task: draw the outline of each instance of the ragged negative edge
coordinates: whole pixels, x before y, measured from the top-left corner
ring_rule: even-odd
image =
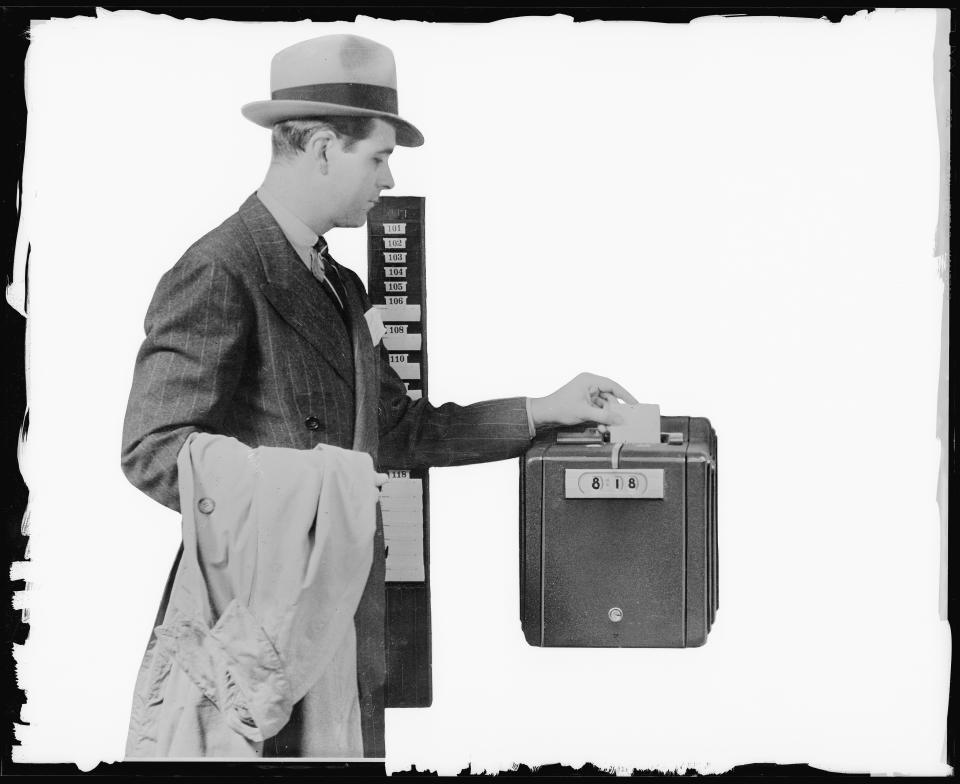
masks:
[[[24,367],[25,397],[29,402],[29,359],[30,334],[28,314],[28,287],[27,274],[30,252],[29,209],[23,198],[23,178],[27,168],[27,157],[24,149],[24,165],[17,191],[15,208],[18,212],[18,228],[14,251],[12,275],[8,280],[5,293],[7,305],[26,320],[24,344]],[[22,414],[17,443],[17,466],[27,490],[27,497],[21,520],[20,531],[24,541],[24,561],[13,561],[10,566],[9,579],[12,584],[23,580],[24,588],[12,593],[12,609],[20,614],[19,626],[11,635],[14,640],[21,639],[25,642],[29,633],[31,577],[32,569],[29,544],[29,487],[27,467],[27,440],[29,403]],[[21,671],[25,645],[13,642],[12,647],[17,676],[17,688],[20,692],[18,718],[22,720],[22,711],[26,704],[26,693],[22,685]],[[23,729],[27,726],[21,721],[15,721],[13,726],[15,743],[21,743]],[[12,750],[13,761],[20,762],[18,756],[19,746],[14,746]]]
[[[937,499],[940,516],[941,534],[939,611],[942,620],[948,620],[948,474],[950,441],[949,436],[949,311],[950,276],[949,228],[950,212],[949,192],[950,184],[950,57],[949,40],[951,13],[950,9],[938,9],[933,52],[933,82],[938,130],[940,158],[940,189],[939,208],[933,254],[937,258],[943,289],[940,358],[936,429],[940,447],[940,463],[937,486]]]

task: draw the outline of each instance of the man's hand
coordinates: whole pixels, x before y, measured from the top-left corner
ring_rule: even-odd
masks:
[[[607,378],[588,373],[581,373],[568,383],[547,397],[530,399],[530,411],[536,427],[548,425],[573,425],[585,422],[594,422],[607,425],[619,423],[619,416],[604,405],[609,396],[621,399],[627,403],[634,404],[638,402],[633,396],[617,383]]]

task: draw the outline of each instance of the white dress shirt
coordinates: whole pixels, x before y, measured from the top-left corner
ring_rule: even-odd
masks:
[[[281,203],[278,199],[262,186],[257,192],[258,197],[277,222],[281,230],[309,270],[311,265],[311,250],[318,240],[319,236]]]

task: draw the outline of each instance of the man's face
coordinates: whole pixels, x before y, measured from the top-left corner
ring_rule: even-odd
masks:
[[[368,212],[379,197],[381,191],[393,187],[394,183],[389,166],[389,157],[395,146],[395,129],[388,123],[376,118],[374,130],[366,139],[356,141],[349,149],[345,149],[346,139],[335,139],[328,149],[328,170],[334,225],[340,227],[359,227],[365,224]]]

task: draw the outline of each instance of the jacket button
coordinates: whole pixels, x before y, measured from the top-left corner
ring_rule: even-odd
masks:
[[[204,497],[206,498],[201,498],[198,502],[198,508],[201,513],[205,514],[209,514],[213,512],[215,508],[215,503],[212,499]]]
[[[305,419],[305,424],[308,429],[312,431],[316,431],[320,429],[321,425],[320,421],[316,416],[310,416]]]

